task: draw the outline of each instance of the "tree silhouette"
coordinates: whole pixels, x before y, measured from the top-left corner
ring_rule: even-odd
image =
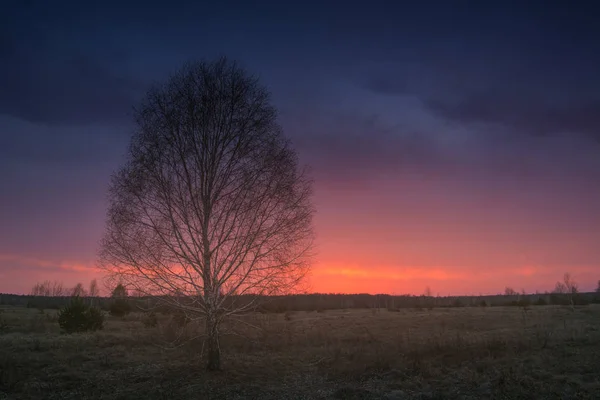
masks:
[[[76,297],[82,297],[86,296],[87,293],[86,293],[85,289],[81,283],[77,283],[75,287],[71,290],[71,296]]]
[[[98,297],[100,293],[99,290],[98,286],[97,281],[98,280],[94,279],[90,282],[89,291],[89,296],[92,297]]]
[[[66,292],[62,283],[57,281],[51,282],[49,280],[43,281],[45,282],[35,284],[31,291],[30,295],[37,296],[47,296],[47,297],[51,296],[53,297],[62,296],[66,294]]]
[[[199,62],[186,65],[165,84],[151,89],[135,113],[137,127],[130,145],[127,163],[113,178],[109,194],[110,202],[106,232],[102,245],[100,265],[113,277],[146,294],[153,295],[190,316],[204,318],[207,344],[207,368],[213,370],[220,369],[219,327],[223,318],[253,307],[254,302],[236,303],[242,294],[267,295],[291,292],[307,273],[313,236],[312,225],[311,182],[299,167],[295,152],[276,121],[276,111],[270,104],[270,95],[258,82],[235,63],[223,58],[214,62]]]
[[[122,283],[118,283],[113,290],[111,294],[111,297],[116,298],[124,298],[128,296],[128,294],[127,290]]]

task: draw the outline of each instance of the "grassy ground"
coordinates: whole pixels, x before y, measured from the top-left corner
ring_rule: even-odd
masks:
[[[600,387],[600,306],[587,306],[574,309],[540,305],[527,311],[520,308],[457,308],[425,310],[404,310],[397,312],[362,310],[283,314],[259,314],[245,316],[243,321],[229,321],[222,342],[224,372],[210,374],[205,372],[201,358],[202,339],[191,340],[174,349],[166,348],[165,341],[175,339],[179,334],[190,338],[196,328],[192,322],[184,329],[175,328],[168,317],[161,316],[157,328],[144,327],[141,315],[132,314],[122,319],[108,317],[103,332],[68,335],[60,334],[54,311],[19,308],[3,308],[0,312],[0,399],[278,399],[598,399]]]

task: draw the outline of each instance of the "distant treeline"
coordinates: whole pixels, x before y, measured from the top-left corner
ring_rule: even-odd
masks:
[[[472,296],[451,296],[443,297],[381,294],[377,295],[363,294],[308,294],[281,296],[260,297],[252,296],[233,296],[228,299],[230,308],[238,308],[253,302],[258,305],[252,311],[271,313],[281,313],[289,311],[320,311],[338,309],[360,309],[383,308],[392,311],[403,309],[426,309],[446,307],[476,307],[519,306],[523,307],[549,305],[586,305],[594,303],[600,304],[600,293],[596,292],[588,293],[572,293],[519,294],[507,295]],[[6,305],[45,309],[59,309],[69,303],[71,296],[45,296],[0,294],[0,305]],[[144,310],[153,309],[160,312],[169,313],[168,309],[160,305],[159,299],[150,297],[126,297],[124,300],[130,304],[132,310]],[[111,297],[82,297],[94,305],[108,311],[115,299]]]

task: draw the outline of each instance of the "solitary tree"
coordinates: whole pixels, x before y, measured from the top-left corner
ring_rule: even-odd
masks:
[[[186,65],[165,84],[151,89],[134,113],[137,127],[128,152],[128,162],[112,178],[106,233],[102,243],[101,265],[109,274],[127,285],[183,311],[193,319],[204,318],[207,345],[207,368],[213,370],[220,368],[219,328],[223,318],[250,308],[260,296],[290,292],[308,272],[312,239],[311,181],[299,167],[296,153],[283,135],[267,90],[235,63],[223,58],[215,62],[199,62]]]
[[[124,285],[120,283],[116,285],[111,294],[111,297],[116,298],[124,298],[128,296],[128,292]]]
[[[63,296],[65,293],[65,291],[62,283],[57,281],[51,282],[49,280],[43,281],[45,282],[35,284],[31,291],[31,295],[38,296],[53,296],[51,297]]]
[[[131,308],[130,304],[127,299],[129,293],[123,284],[120,283],[116,285],[112,291],[111,296],[113,299],[109,307],[109,311],[113,316],[123,317],[131,312]]]
[[[568,289],[567,288],[563,282],[558,281],[557,283],[556,281],[555,289],[554,287],[553,293],[560,294],[564,294],[568,293]]]
[[[575,302],[575,298],[578,292],[578,286],[569,273],[565,273],[563,277],[563,282],[558,281],[555,286],[554,293],[559,294],[566,294],[569,302],[572,308],[574,309]]]
[[[71,296],[76,297],[83,297],[87,295],[85,289],[81,283],[77,283],[75,287],[73,288],[71,292]]]
[[[98,297],[100,293],[99,290],[98,286],[97,281],[98,280],[94,279],[90,282],[89,291],[89,296],[92,297]]]
[[[574,281],[569,273],[565,273],[563,277],[563,282],[567,293],[574,294],[578,293],[578,284]]]
[[[596,292],[599,293],[600,293],[600,279],[597,284]]]

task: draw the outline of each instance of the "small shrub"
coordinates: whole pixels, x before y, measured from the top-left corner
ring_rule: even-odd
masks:
[[[101,330],[103,328],[104,316],[101,310],[94,307],[91,307],[83,302],[80,298],[76,297],[69,304],[59,311],[58,318],[59,325],[64,332],[70,333]]]
[[[0,333],[5,332],[9,331],[8,324],[5,319],[1,318],[0,319]]]
[[[142,317],[142,322],[146,328],[153,328],[157,326],[158,325],[158,321],[155,311],[148,312],[150,313],[145,314],[143,318]]]
[[[286,311],[284,314],[284,318],[286,321],[290,321],[292,318],[293,312],[291,311]]]
[[[123,317],[131,312],[131,308],[129,303],[127,300],[123,299],[117,299],[111,303],[109,307],[109,311],[112,316],[119,317]]]
[[[488,305],[486,301],[485,300],[481,300],[480,305],[480,307],[487,307]]]

